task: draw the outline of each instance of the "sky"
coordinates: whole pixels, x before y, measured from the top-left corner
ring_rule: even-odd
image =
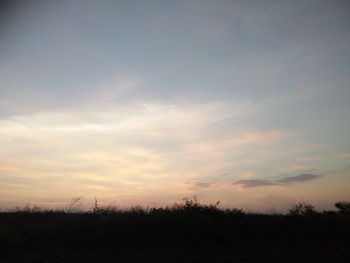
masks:
[[[305,199],[319,209],[330,209],[336,201],[350,200],[350,4],[346,0],[320,1],[204,1],[189,0],[179,1],[9,1],[1,6],[0,19],[0,209],[35,204],[44,207],[65,207],[73,198],[80,197],[85,207],[92,207],[95,197],[102,205],[127,205],[160,206],[181,202],[182,198],[196,196],[203,203],[215,203],[220,199],[222,207],[237,207],[255,211],[284,210],[294,203]]]

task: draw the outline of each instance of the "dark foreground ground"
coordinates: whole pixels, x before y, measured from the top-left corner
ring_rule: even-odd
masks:
[[[188,202],[182,205],[170,208],[145,210],[136,208],[125,211],[97,208],[90,212],[78,213],[55,211],[21,211],[0,213],[0,262],[350,262],[350,214],[346,211],[320,213],[306,207],[301,207],[287,215],[246,214],[239,210],[221,210],[214,206],[203,206],[196,203]]]
[[[350,262],[349,250],[349,246],[335,245],[321,245],[315,246],[311,244],[302,246],[297,245],[291,246],[277,245],[273,246],[260,244],[256,246],[223,246],[219,247],[211,246],[182,246],[170,248],[161,247],[135,248],[122,249],[118,248],[112,249],[60,249],[56,248],[35,250],[11,254],[2,257],[0,262],[22,262],[26,263],[53,262],[51,263],[72,262],[151,262],[288,262],[345,262]]]

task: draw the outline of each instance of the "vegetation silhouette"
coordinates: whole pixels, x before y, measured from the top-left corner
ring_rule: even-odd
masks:
[[[289,215],[305,215],[303,216],[309,215],[313,215],[317,213],[313,205],[310,204],[304,201],[300,201],[299,203],[295,204],[293,204],[289,210]]]
[[[335,207],[339,210],[339,213],[346,214],[346,215],[350,215],[350,202],[341,201],[343,202],[339,202],[335,203]]]
[[[254,257],[258,254],[270,262],[292,262],[293,256],[284,257],[289,253],[302,256],[319,257],[319,262],[323,262],[332,255],[333,262],[339,262],[348,256],[348,250],[350,246],[350,202],[339,202],[335,204],[337,211],[316,211],[312,205],[303,201],[292,206],[287,214],[266,214],[247,212],[242,209],[221,209],[218,202],[208,205],[201,204],[195,196],[191,199],[184,198],[181,203],[176,203],[171,206],[156,208],[145,208],[138,206],[123,209],[113,206],[99,207],[97,199],[92,210],[86,211],[79,209],[79,198],[74,198],[66,210],[45,210],[35,206],[0,212],[0,247],[7,252],[0,255],[5,259],[12,259],[18,257],[19,262],[26,262],[24,255],[33,254],[33,251],[63,251],[63,261],[68,251],[81,251],[85,255],[99,251],[110,251],[107,253],[126,253],[126,258],[136,251],[157,251],[153,253],[172,253],[177,250],[188,253],[196,249],[203,254],[219,249],[222,254],[233,260],[244,262],[244,258]],[[274,257],[274,252],[269,252],[274,247],[278,256]],[[186,257],[177,260],[185,261],[190,258]],[[88,257],[83,262],[90,262]],[[253,250],[247,254],[243,251]],[[209,255],[203,257],[210,259]],[[253,258],[250,262],[255,262]]]

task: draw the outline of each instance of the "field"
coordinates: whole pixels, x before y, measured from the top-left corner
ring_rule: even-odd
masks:
[[[184,203],[164,208],[145,209],[138,207],[122,210],[112,207],[101,208],[97,206],[91,211],[52,211],[29,208],[13,211],[3,211],[0,215],[0,232],[1,262],[217,262],[350,262],[350,216],[348,203],[340,203],[338,211],[316,212],[312,206],[304,203],[294,205],[288,214],[263,214],[247,213],[238,209],[221,209],[216,205],[201,205],[198,201],[186,199]]]

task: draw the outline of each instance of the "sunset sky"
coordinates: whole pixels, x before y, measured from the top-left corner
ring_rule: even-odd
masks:
[[[101,204],[159,206],[173,203],[195,195],[204,203],[214,203],[220,199],[222,207],[242,207],[253,210],[285,210],[291,203],[307,200],[319,209],[330,209],[335,201],[350,200],[350,4],[346,1],[204,1],[186,0],[180,1],[19,1],[3,6],[0,15],[0,208],[37,204],[44,207],[65,207],[73,197],[81,197],[85,207],[92,207],[96,197]]]

